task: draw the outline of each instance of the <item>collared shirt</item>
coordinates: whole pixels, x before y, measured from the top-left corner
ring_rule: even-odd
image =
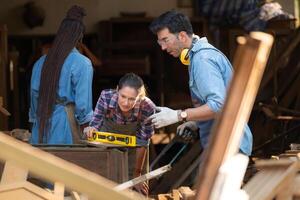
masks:
[[[64,105],[71,103],[75,103],[75,118],[79,125],[87,123],[91,120],[93,112],[92,107],[92,88],[93,70],[91,62],[88,58],[81,54],[80,54],[78,50],[74,48],[67,57],[64,62],[60,74],[59,83],[57,91],[57,97],[62,103],[57,104],[54,106],[51,118],[51,125],[49,128],[49,133],[48,140],[43,142],[50,144],[72,144],[72,134],[68,119]],[[46,56],[42,56],[34,65],[31,78],[31,86],[30,91],[31,97],[29,113],[29,122],[33,122],[32,134],[30,142],[34,144],[38,143],[38,126],[39,128],[37,112],[41,73]]]
[[[89,125],[99,130],[103,123],[104,118],[109,110],[114,110],[112,117],[112,120],[118,124],[123,124],[140,121],[140,125],[135,135],[140,139],[147,140],[151,137],[154,132],[154,128],[150,121],[145,120],[154,113],[155,109],[155,105],[150,99],[146,97],[137,101],[134,107],[130,112],[129,117],[125,117],[122,113],[117,103],[118,99],[118,94],[116,90],[108,89],[110,90],[104,90],[102,91],[95,108],[92,120]]]
[[[229,86],[233,73],[233,69],[230,63],[224,54],[220,51],[208,43],[207,38],[202,38],[195,43],[190,52],[191,63],[189,67],[189,84],[192,100],[195,107],[197,107],[205,104],[214,112],[219,112],[222,108],[225,101],[228,86]],[[214,120],[208,120],[204,121],[199,121],[198,123],[200,135],[200,139],[203,146],[206,147],[208,143],[209,134]],[[247,124],[244,129],[244,133],[243,137],[241,141],[240,148],[243,153],[250,155],[252,150],[252,134]]]

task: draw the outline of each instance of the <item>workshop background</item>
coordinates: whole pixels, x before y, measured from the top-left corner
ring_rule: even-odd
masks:
[[[300,142],[300,61],[299,0],[260,1],[256,0],[243,1],[233,0],[229,1],[207,0],[202,1],[194,0],[105,0],[1,0],[0,12],[0,103],[11,115],[0,114],[0,130],[7,131],[22,129],[30,131],[30,125],[28,121],[29,97],[29,87],[32,67],[34,63],[41,54],[42,48],[51,43],[61,22],[68,8],[75,4],[85,8],[87,15],[84,19],[86,27],[86,33],[83,42],[101,61],[102,65],[94,68],[93,91],[93,108],[102,89],[114,87],[121,76],[128,72],[138,73],[145,81],[149,97],[153,100],[156,105],[165,106],[175,109],[188,108],[191,104],[188,86],[188,68],[180,63],[178,59],[173,58],[160,50],[155,37],[148,28],[153,18],[170,9],[175,9],[189,16],[193,25],[195,33],[201,36],[206,36],[212,44],[220,48],[232,63],[237,44],[236,37],[256,30],[268,32],[274,36],[275,40],[262,82],[248,123],[254,136],[254,145],[252,157],[269,158],[273,155],[277,155],[291,148],[291,144]],[[170,173],[153,185],[152,192],[158,194],[179,186],[177,174],[182,174],[188,166],[194,162],[199,154],[196,144],[190,144],[181,159]],[[173,137],[176,130],[176,124],[157,131],[152,140],[152,145],[150,153],[150,160],[154,160],[156,156]],[[175,155],[170,154],[168,158],[157,163],[156,167],[162,166]],[[188,177],[179,184],[191,181]],[[269,2],[269,7],[263,5]]]

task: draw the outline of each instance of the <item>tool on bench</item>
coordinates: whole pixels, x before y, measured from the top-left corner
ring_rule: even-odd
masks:
[[[152,171],[141,176],[128,181],[118,185],[114,188],[115,190],[120,191],[127,189],[133,186],[151,179],[159,176],[171,170],[171,166],[169,164]]]
[[[124,190],[134,186],[140,183],[147,181],[151,179],[156,178],[171,170],[172,168],[172,166],[171,166],[179,156],[184,150],[187,147],[188,143],[184,143],[183,145],[177,153],[168,164],[155,170],[152,170],[153,164],[151,164],[150,169],[151,171],[141,176],[128,181],[118,185],[113,189],[116,189],[118,191]],[[154,164],[177,142],[179,141],[177,139],[175,135],[175,137],[163,150],[158,156],[156,160],[155,158]]]
[[[134,147],[138,145],[137,142],[136,136],[127,135],[123,134],[119,134],[106,132],[93,132],[93,134],[91,138],[88,138],[88,141],[97,142],[99,142],[111,144],[123,146]]]

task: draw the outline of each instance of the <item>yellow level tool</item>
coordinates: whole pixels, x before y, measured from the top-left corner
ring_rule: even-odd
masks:
[[[122,146],[126,146],[135,147],[136,145],[136,136],[127,135],[123,134],[119,134],[106,132],[93,132],[93,134],[91,138],[88,138],[89,141],[93,141],[105,143],[118,145]]]

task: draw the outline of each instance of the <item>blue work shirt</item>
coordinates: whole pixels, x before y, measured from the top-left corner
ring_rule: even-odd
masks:
[[[72,144],[72,134],[66,111],[64,106],[68,103],[75,103],[75,118],[80,125],[89,122],[91,119],[93,114],[92,105],[92,83],[93,71],[91,61],[86,57],[78,52],[78,50],[74,48],[70,53],[65,60],[61,70],[59,83],[57,91],[57,95],[60,101],[63,100],[63,103],[57,104],[54,107],[51,119],[51,126],[49,130],[49,134],[47,142],[43,137],[43,143],[52,144]],[[33,123],[32,132],[32,136],[30,141],[33,145],[39,143],[38,138],[38,126],[36,112],[37,112],[39,91],[41,72],[46,56],[42,56],[34,65],[31,78],[31,98],[29,114],[29,121]]]
[[[233,69],[230,63],[224,54],[220,51],[208,43],[207,38],[200,38],[193,46],[190,52],[190,58],[191,62],[189,68],[189,86],[193,103],[195,107],[198,107],[205,104],[214,112],[219,112],[222,108],[226,97],[227,89],[230,83],[233,73]],[[198,121],[199,132],[200,136],[200,140],[203,147],[206,147],[208,144],[209,134],[214,121],[213,118],[212,120],[202,121]],[[251,155],[253,138],[252,140],[252,134],[247,124],[244,129],[244,134],[241,141],[240,149],[243,153],[247,155]]]

